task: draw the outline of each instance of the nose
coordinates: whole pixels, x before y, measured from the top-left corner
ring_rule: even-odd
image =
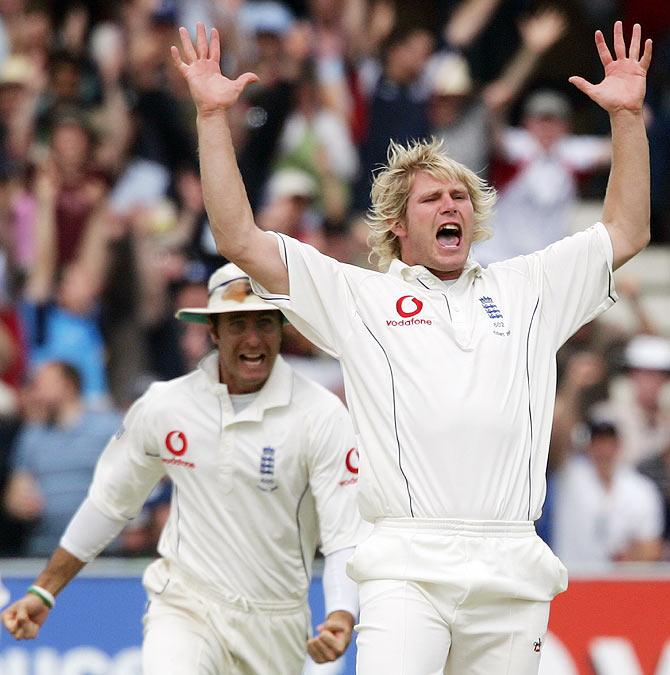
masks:
[[[449,194],[443,196],[441,204],[441,213],[446,214],[455,214],[457,211],[456,203]]]
[[[256,346],[261,344],[261,336],[259,330],[254,326],[247,328],[244,334],[244,343],[249,346]]]

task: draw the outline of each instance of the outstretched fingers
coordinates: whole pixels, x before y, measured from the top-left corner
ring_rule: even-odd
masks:
[[[220,44],[220,38],[218,30],[216,28],[212,28],[210,37],[209,52],[209,58],[216,63],[220,63],[220,57],[221,53]]]
[[[208,47],[206,32],[204,24],[201,22],[197,22],[196,27],[196,50],[198,58],[203,59],[207,59],[209,52],[209,45]]]
[[[652,48],[652,39],[647,39],[644,44],[644,49],[641,59],[640,57],[641,35],[641,28],[640,24],[636,23],[633,28],[629,52],[629,57],[639,62],[642,68],[646,71],[650,65]]]
[[[235,81],[235,84],[238,86],[240,91],[243,91],[248,85],[253,83],[259,81],[259,77],[255,74],[250,72],[246,72],[238,77]]]
[[[636,23],[633,27],[630,45],[629,50],[629,58],[633,59],[637,61],[639,59],[641,36],[641,28],[640,24]]]
[[[614,25],[614,39],[613,37],[614,45],[614,49],[617,59],[626,59],[626,52],[625,41],[623,35],[623,30],[622,21],[616,21]]]
[[[569,82],[575,86],[581,91],[588,96],[591,97],[591,92],[595,85],[594,85],[583,78],[579,76],[572,76],[568,78]]]
[[[603,33],[598,29],[595,34],[595,41],[597,49],[602,65],[606,68],[609,64],[613,62],[613,59],[605,40]]]
[[[197,54],[189,34],[186,28],[182,26],[179,29],[179,34],[185,59],[183,59],[184,63],[188,65],[197,59]]]
[[[178,48],[173,45],[170,49],[171,55],[176,66],[181,72],[185,75],[189,65],[184,62]]]
[[[643,54],[640,60],[640,65],[646,72],[649,68],[652,56],[652,39],[646,39]]]
[[[195,46],[187,30],[184,26],[179,28],[179,32],[181,41],[182,53],[175,45],[171,46],[170,51],[175,64],[185,76],[190,66],[197,61],[210,60],[216,63],[220,63],[221,52],[220,37],[218,30],[214,28],[212,29],[210,39],[208,44],[206,30],[204,24],[199,21],[196,25],[196,31]]]

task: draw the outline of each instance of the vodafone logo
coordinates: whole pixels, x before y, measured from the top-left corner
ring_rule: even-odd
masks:
[[[186,453],[188,446],[188,442],[184,432],[177,430],[173,430],[168,433],[165,439],[165,446],[169,452],[178,457],[182,456]]]
[[[413,317],[422,311],[423,306],[423,302],[412,296],[406,295],[399,298],[396,303],[396,310],[399,315],[404,318]]]
[[[359,454],[357,448],[352,448],[347,451],[345,461],[347,470],[353,474],[358,474],[359,470],[358,466],[359,464]]]

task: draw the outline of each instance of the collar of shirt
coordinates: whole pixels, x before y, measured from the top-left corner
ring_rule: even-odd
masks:
[[[444,283],[436,276],[423,266],[419,265],[409,266],[399,259],[394,259],[391,263],[388,272],[390,275],[400,278],[409,283],[418,284],[430,289],[445,290]],[[465,278],[468,282],[473,278],[481,276],[481,266],[471,258],[468,258],[463,271],[453,286],[460,286]]]
[[[293,387],[293,369],[278,355],[269,377],[252,403],[240,411],[234,418],[235,423],[245,421],[260,421],[266,411],[272,408],[286,406],[290,403]],[[219,381],[218,356],[217,351],[212,351],[201,360],[199,367],[205,377],[207,389],[216,395],[229,398],[227,386]]]

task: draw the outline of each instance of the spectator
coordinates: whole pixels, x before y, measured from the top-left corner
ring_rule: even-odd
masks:
[[[534,93],[526,100],[523,113],[524,128],[508,128],[501,136],[499,147],[502,161],[506,163],[507,180],[502,180],[502,170],[496,179],[499,197],[493,221],[493,238],[475,247],[474,257],[483,265],[540,250],[569,234],[571,212],[576,200],[577,174],[607,166],[610,161],[610,142],[608,138],[572,135],[570,131],[571,107],[567,98],[557,91],[541,90]]]
[[[494,134],[499,123],[497,119],[514,100],[545,52],[550,49],[563,34],[566,26],[564,17],[557,11],[552,9],[537,13],[519,24],[522,45],[506,66],[499,78],[478,89],[472,80],[467,59],[456,53],[442,53],[431,61],[428,68],[431,91],[428,110],[432,134],[443,140],[449,156],[486,178],[490,164],[490,155],[494,147]]]
[[[267,189],[268,196],[267,205],[258,215],[259,226],[263,229],[285,233],[321,249],[324,243],[323,226],[323,218],[314,207],[314,201],[317,195],[317,184],[312,176],[299,169],[286,168],[279,170],[271,176]]]
[[[86,232],[82,236],[80,255],[75,259],[69,249],[63,249],[74,258],[57,275],[57,235],[55,215],[59,180],[56,167],[50,164],[39,171],[36,181],[37,205],[37,248],[36,259],[28,278],[21,307],[29,353],[29,366],[34,366],[45,361],[62,360],[74,364],[80,371],[83,384],[82,393],[89,402],[104,402],[108,394],[105,367],[105,347],[97,322],[97,303],[105,275],[107,259],[106,254],[109,237],[108,225],[101,205],[86,224]]]
[[[619,461],[621,444],[618,429],[611,420],[595,417],[588,423],[588,438],[585,453],[571,458],[557,476],[553,507],[553,543],[555,552],[568,567],[616,561],[652,561],[661,559],[661,537],[664,527],[661,496],[652,481]]]
[[[621,433],[622,458],[632,466],[660,454],[670,442],[670,403],[667,386],[670,379],[670,341],[662,337],[651,335],[637,335],[630,340],[624,352],[624,363],[626,373],[618,388],[613,388],[609,399],[598,407],[598,412],[616,420]]]
[[[85,101],[82,96],[83,63],[80,57],[66,50],[61,49],[53,52],[50,57],[48,73],[49,77],[47,85],[43,90],[37,105],[36,124],[36,129],[38,137],[43,140],[47,139],[61,116],[70,115],[73,110],[83,110],[89,106],[90,102]]]
[[[368,125],[366,134],[360,146],[360,175],[355,188],[354,207],[358,210],[366,210],[369,205],[369,198],[373,170],[386,161],[389,140],[405,143],[411,139],[419,139],[427,137],[429,133],[427,114],[427,92],[421,81],[425,66],[433,49],[433,41],[429,31],[419,28],[397,29],[386,39],[381,56],[382,71],[373,87],[369,102]]]
[[[122,173],[133,137],[134,126],[130,114],[130,107],[126,74],[126,47],[123,34],[120,27],[109,22],[98,25],[92,30],[90,44],[92,66],[95,70],[99,96],[90,112],[91,122],[98,135],[95,151],[94,164],[109,175],[117,176]]]
[[[0,67],[0,137],[2,162],[21,162],[26,160],[30,145],[33,140],[33,128],[35,108],[37,102],[39,82],[39,73],[27,57],[17,55],[12,55],[4,61]]]
[[[151,163],[156,163],[172,172],[184,166],[195,166],[197,161],[193,137],[179,114],[180,107],[174,93],[165,85],[166,77],[167,47],[164,43],[161,25],[148,18],[149,23],[128,32],[128,72],[131,85],[129,94],[134,102],[132,114],[135,125],[134,144],[130,152],[133,156]]]
[[[52,128],[49,146],[49,161],[52,165],[50,176],[54,192],[52,203],[43,202],[42,206],[51,210],[47,217],[54,219],[55,233],[56,263],[55,272],[59,272],[64,264],[73,261],[78,255],[92,216],[103,200],[106,194],[107,186],[91,163],[94,153],[94,140],[93,131],[85,118],[75,108],[61,114],[56,120]]]
[[[258,3],[244,3],[235,19],[232,42],[240,48],[235,56],[239,67],[253,70],[260,75],[260,82],[251,92],[247,100],[238,107],[238,118],[236,122],[239,165],[252,208],[258,211],[263,201],[263,192],[271,167],[276,159],[279,140],[286,121],[294,107],[297,79],[309,55],[310,47],[307,27],[296,24],[292,13],[281,3],[271,1]]]
[[[310,174],[317,183],[319,208],[329,221],[341,221],[346,214],[349,206],[348,182],[356,176],[358,159],[349,130],[344,119],[324,105],[316,75],[310,67],[303,71],[297,90],[297,106],[285,123],[279,142],[278,164],[282,167],[292,167]]]
[[[589,400],[605,379],[606,371],[606,364],[602,355],[591,349],[585,349],[571,354],[558,384],[554,412],[554,418],[551,432],[550,453],[548,468],[549,473],[560,468],[574,451],[574,433],[584,423],[583,412],[589,409]]]
[[[35,524],[28,538],[24,554],[31,556],[47,556],[57,545],[61,534],[87,492],[98,456],[120,425],[121,417],[115,412],[94,411],[87,407],[81,396],[81,379],[76,369],[64,362],[54,361],[43,364],[35,373],[31,393],[34,419],[19,433],[13,455],[10,460],[10,474],[4,500],[6,511],[16,519]]]

